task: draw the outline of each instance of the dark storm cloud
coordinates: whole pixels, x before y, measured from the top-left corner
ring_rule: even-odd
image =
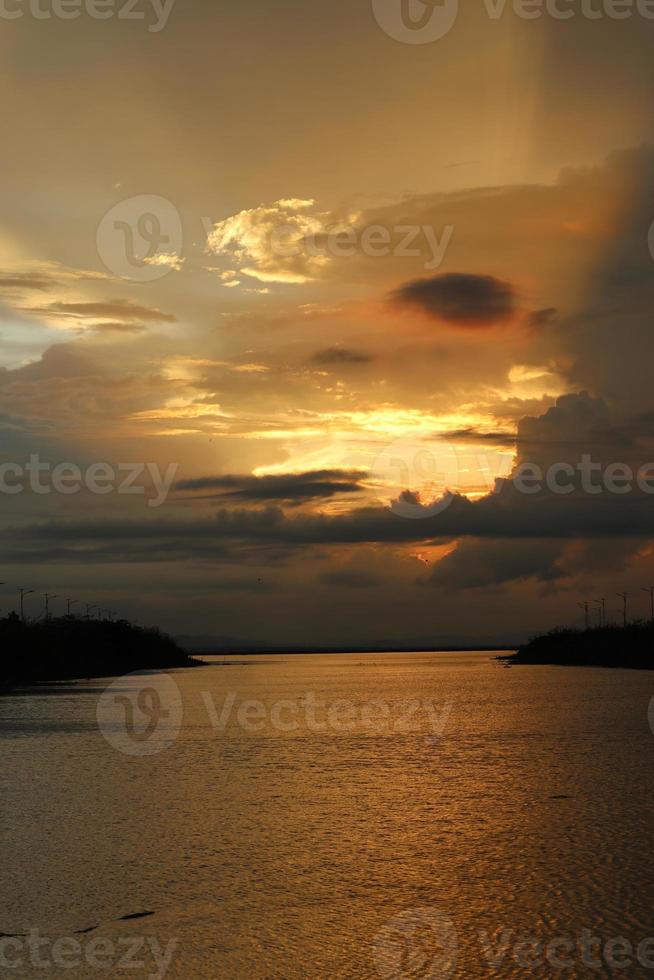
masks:
[[[430,576],[424,583],[446,591],[451,590],[481,588],[495,588],[503,585],[530,581],[540,583],[546,591],[569,586],[578,576],[609,571],[614,574],[625,571],[631,562],[642,550],[642,542],[636,538],[613,537],[609,539],[596,538],[585,540],[524,539],[508,542],[503,539],[466,539],[459,542],[456,548],[435,565]]]
[[[612,416],[604,399],[591,397],[587,392],[562,396],[542,415],[535,417],[528,416],[520,420],[516,438],[519,459],[533,461],[545,466],[554,461],[570,461],[574,463],[582,452],[600,454],[600,458],[610,456],[612,461],[617,461],[616,454],[622,454],[622,462],[626,454],[637,455],[647,451],[646,447],[654,440],[654,412],[645,412],[616,421]]]
[[[509,319],[516,313],[516,292],[511,284],[495,277],[460,273],[451,273],[407,282],[392,293],[391,298],[396,305],[416,308],[433,318],[462,326],[485,327]]]
[[[4,529],[5,554],[13,556],[37,554],[42,562],[51,554],[52,560],[97,561],[133,560],[156,561],[211,559],[224,555],[227,542],[265,549],[280,548],[290,557],[303,547],[368,543],[406,544],[427,543],[440,544],[452,539],[471,538],[504,539],[508,550],[514,541],[524,539],[558,540],[613,537],[643,539],[654,536],[654,504],[651,497],[582,496],[568,497],[547,496],[506,498],[502,493],[474,502],[455,495],[446,510],[431,516],[427,508],[423,519],[403,519],[384,506],[364,508],[342,515],[289,516],[280,508],[221,510],[212,518],[182,520],[101,521],[51,521]]]
[[[228,475],[193,479],[177,482],[175,490],[190,491],[217,490],[216,496],[223,499],[258,501],[274,501],[297,502],[319,498],[329,498],[342,493],[354,493],[362,490],[361,483],[366,474],[362,471],[318,470],[295,474],[284,474],[258,477],[250,475]]]
[[[285,501],[291,504],[361,489],[364,473],[327,470],[262,478],[226,476],[184,481],[176,489],[211,490],[251,505],[237,508],[222,507],[213,517],[163,518],[156,516],[134,520],[47,521],[5,528],[4,543],[6,555],[38,556],[41,561],[52,560],[110,561],[123,560],[217,560],[233,549],[255,550],[261,555],[275,554],[277,560],[289,559],[306,548],[358,544],[438,544],[469,539],[503,540],[508,553],[501,563],[494,548],[484,548],[478,571],[470,548],[448,563],[453,575],[461,577],[467,565],[473,583],[489,582],[495,577],[505,581],[537,575],[545,582],[548,573],[537,571],[549,553],[544,543],[532,566],[525,540],[569,542],[582,540],[623,539],[641,543],[654,537],[654,496],[634,489],[625,495],[603,489],[597,494],[577,490],[566,496],[545,487],[534,495],[523,491],[510,479],[496,481],[496,492],[477,500],[451,494],[436,513],[411,490],[403,494],[404,506],[411,503],[411,520],[382,505],[365,506],[342,514],[287,512],[280,506],[252,507],[257,501]],[[518,461],[536,463],[544,470],[553,462],[568,462],[574,467],[586,450],[583,439],[598,426],[611,424],[604,402],[584,394],[565,396],[540,418],[525,420],[519,431]],[[604,465],[622,458],[611,449],[609,456],[599,457]]]
[[[466,428],[451,430],[439,434],[439,439],[455,442],[466,442],[496,445],[511,447],[515,444],[516,438],[514,433],[502,431],[485,431],[476,429],[473,427],[466,427]]]
[[[325,350],[317,352],[312,359],[314,363],[327,366],[334,365],[354,365],[368,363],[372,360],[371,356],[362,351],[346,348],[332,347]]]
[[[563,548],[560,542],[548,540],[544,541],[527,539],[519,541],[512,541],[508,547],[506,540],[465,540],[435,565],[428,583],[447,589],[478,588],[534,579],[548,582],[563,577],[563,570],[556,564]]]

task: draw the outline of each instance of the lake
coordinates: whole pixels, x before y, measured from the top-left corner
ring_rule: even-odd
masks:
[[[216,658],[205,668],[117,680],[81,682],[0,697],[1,781],[0,975],[22,977],[339,978],[652,976],[654,965],[654,738],[647,715],[654,686],[652,672],[552,667],[505,668],[490,653],[346,654]]]

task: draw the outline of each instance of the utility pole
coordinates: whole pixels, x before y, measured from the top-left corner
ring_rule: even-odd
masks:
[[[24,608],[24,596],[31,594],[35,591],[31,589],[19,588],[18,590],[20,594],[20,616],[21,622],[25,623]]]
[[[90,612],[91,610],[96,608],[96,607],[89,604],[85,604],[86,608],[86,619],[88,620],[90,617]]]
[[[654,623],[654,586],[649,586],[651,587],[642,588],[642,592],[643,591],[649,594],[650,598],[650,622]]]
[[[619,592],[615,594],[623,600],[623,625],[626,629],[627,623],[627,606],[628,592]]]
[[[49,600],[59,597],[57,595],[45,593],[44,595],[45,603],[45,617],[46,621],[49,620]]]
[[[79,600],[68,598],[66,599],[67,609],[67,616],[70,617],[71,613],[71,606],[72,604],[76,604]]]
[[[585,616],[585,629],[588,630],[589,628],[589,603],[590,602],[586,601],[582,603],[578,603],[579,607],[583,609]]]

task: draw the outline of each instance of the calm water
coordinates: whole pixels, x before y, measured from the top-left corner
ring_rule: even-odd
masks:
[[[33,964],[23,938],[8,950],[1,976],[132,977],[162,976],[152,950],[173,952],[166,976],[183,978],[575,977],[654,976],[654,943],[639,947],[654,931],[654,737],[647,722],[654,673],[542,667],[504,669],[487,654],[370,655],[270,657],[172,674],[184,709],[181,730],[174,740],[177,705],[162,701],[168,719],[150,740],[133,736],[157,705],[147,699],[134,707],[133,727],[125,730],[126,709],[116,702],[116,725],[97,726],[96,711],[104,682],[0,698],[0,734],[3,756],[0,883],[0,933],[15,934],[37,929],[48,941],[45,970]],[[53,940],[74,935],[68,966],[51,964]],[[548,956],[515,945],[529,937],[550,945]],[[602,941],[590,954],[577,945],[585,929]],[[633,947],[631,957],[622,946],[606,956],[604,943],[621,937]],[[117,963],[130,943],[136,970]],[[120,921],[121,917],[148,911],[152,916]],[[225,700],[232,713],[221,720]],[[515,961],[532,956],[532,967]],[[19,969],[7,964],[22,956]]]

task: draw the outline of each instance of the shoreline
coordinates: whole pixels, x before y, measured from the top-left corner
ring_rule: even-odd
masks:
[[[654,622],[637,622],[621,626],[603,626],[584,629],[559,628],[548,633],[533,637],[514,654],[496,658],[506,666],[533,665],[595,667],[635,670],[654,670]]]
[[[201,666],[201,662],[182,649],[168,636],[155,629],[142,628],[125,621],[82,619],[70,616],[26,623],[14,614],[0,620],[0,644],[4,655],[0,664],[0,691],[80,680],[89,680],[120,676],[137,671],[161,670]]]

